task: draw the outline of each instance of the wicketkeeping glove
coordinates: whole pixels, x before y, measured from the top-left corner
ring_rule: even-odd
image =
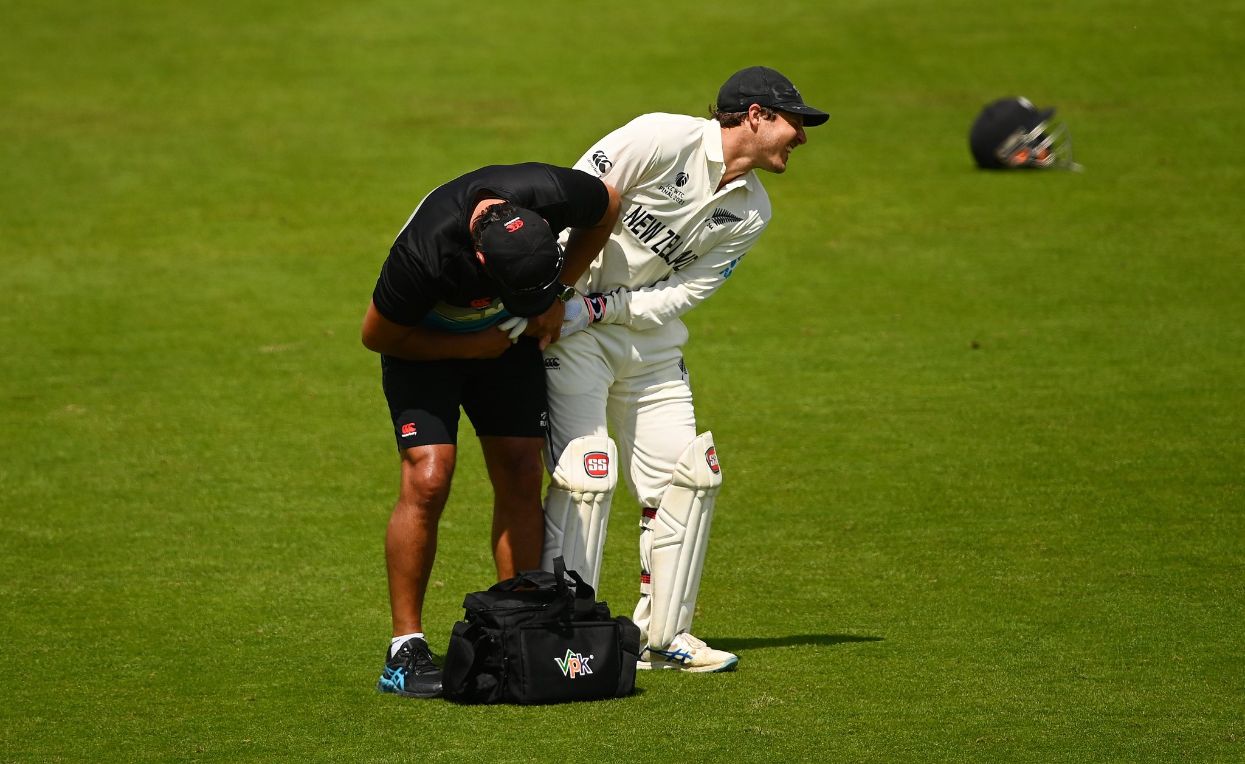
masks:
[[[560,336],[564,337],[586,328],[593,323],[600,322],[605,318],[608,302],[607,295],[599,293],[585,295],[579,294],[577,299],[573,299],[567,302]]]

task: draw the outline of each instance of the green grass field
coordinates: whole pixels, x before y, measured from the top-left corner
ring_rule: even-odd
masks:
[[[1245,10],[1240,3],[1089,0],[1011,7],[981,0],[676,4],[644,0],[608,7],[548,0],[489,8],[437,1],[142,3],[0,2],[0,761],[568,761],[1098,762],[1245,761],[1245,551],[1245,249],[1242,245]],[[375,357],[359,345],[358,326],[387,247],[412,208],[434,185],[483,164],[532,160],[570,164],[598,136],[646,110],[702,114],[729,72],[759,62],[784,70],[833,120],[813,130],[784,177],[766,176],[776,221],[724,291],[689,316],[688,358],[702,427],[714,430],[726,476],[700,601],[696,633],[743,656],[736,674],[704,676],[641,675],[631,699],[545,708],[465,707],[380,696],[373,689],[389,627],[381,544],[398,473]],[[988,174],[973,170],[965,142],[969,123],[987,100],[1016,93],[1058,108],[1072,132],[1084,173]],[[443,651],[464,594],[490,584],[489,489],[468,429],[426,613],[434,649]],[[621,613],[633,604],[637,515],[626,495],[616,501],[601,594]]]

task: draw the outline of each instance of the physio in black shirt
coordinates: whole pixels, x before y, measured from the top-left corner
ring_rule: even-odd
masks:
[[[393,636],[377,689],[413,697],[437,697],[441,690],[441,674],[431,657],[423,632],[422,607],[436,551],[437,530],[455,466],[459,409],[465,410],[480,441],[494,495],[492,546],[499,580],[539,566],[544,527],[540,493],[543,480],[542,454],[547,418],[542,348],[557,339],[564,313],[561,297],[600,252],[618,220],[619,198],[613,188],[590,174],[540,163],[484,167],[437,187],[420,203],[395,240],[380,272],[362,327],[363,345],[381,355],[382,381],[401,458],[401,489],[385,535]],[[527,319],[521,337],[500,327],[512,316]],[[558,233],[570,228],[565,251],[557,242]]]

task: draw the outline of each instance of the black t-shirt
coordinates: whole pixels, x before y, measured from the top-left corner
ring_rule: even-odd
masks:
[[[382,317],[404,326],[418,325],[437,304],[477,308],[495,301],[498,291],[496,282],[489,277],[477,261],[469,231],[470,217],[479,199],[492,195],[533,211],[545,219],[555,235],[567,228],[591,227],[600,221],[608,206],[608,194],[601,180],[581,171],[540,163],[489,166],[466,174],[435,189],[423,201],[397,237],[383,266],[371,298]]]

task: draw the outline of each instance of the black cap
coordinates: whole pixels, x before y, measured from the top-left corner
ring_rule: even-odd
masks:
[[[485,271],[499,284],[502,302],[509,313],[517,316],[528,317],[540,315],[551,306],[562,288],[559,281],[564,261],[563,252],[546,221],[535,212],[522,208],[515,208],[515,215],[490,224],[480,232],[479,247]]]
[[[720,112],[732,113],[747,111],[750,105],[754,104],[781,111],[802,115],[806,127],[821,125],[829,119],[828,114],[805,104],[800,93],[788,78],[770,67],[754,66],[736,72],[723,85],[718,93],[717,107]]]
[[[978,166],[987,169],[1001,169],[1009,167],[999,155],[999,148],[1019,131],[1027,133],[1051,118],[1055,112],[1054,108],[1039,110],[1028,99],[1021,97],[1010,97],[993,101],[984,107],[972,125],[969,138],[971,152]]]

